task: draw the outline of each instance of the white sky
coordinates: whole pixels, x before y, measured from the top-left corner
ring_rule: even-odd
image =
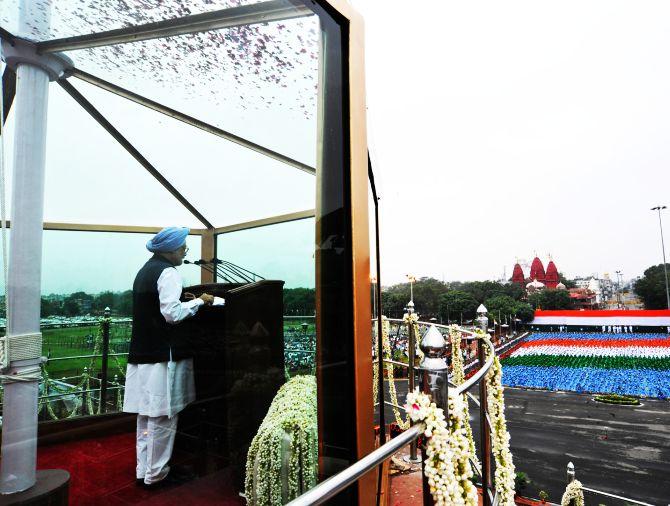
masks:
[[[407,272],[452,280],[499,278],[505,265],[508,277],[517,256],[531,260],[535,250],[545,262],[549,252],[560,270],[571,276],[622,270],[625,278],[637,276],[648,266],[662,262],[657,218],[649,209],[658,203],[669,204],[670,130],[670,2],[575,1],[551,2],[537,1],[473,2],[427,1],[419,3],[355,0],[354,4],[366,20],[366,60],[370,142],[376,156],[376,176],[381,187],[382,278],[385,284],[402,281]]]
[[[661,261],[657,218],[648,208],[669,203],[670,129],[670,2],[578,1],[476,2],[354,0],[366,21],[366,66],[370,141],[381,200],[383,284],[403,281],[406,273],[448,280],[498,279],[506,266],[508,276],[517,257],[530,260],[536,251],[545,263],[550,252],[560,271],[571,276],[622,270],[626,279]],[[315,18],[287,22],[276,46],[300,64],[286,74],[287,89],[263,81],[258,88],[232,79],[224,52],[239,45],[218,46],[205,37],[209,75],[187,65],[184,84],[180,88],[180,65],[163,65],[162,42],[148,41],[128,53],[129,61],[111,65],[105,48],[71,54],[84,69],[311,164],[316,151],[314,39]],[[264,158],[74,80],[74,84],[218,226],[313,207],[313,177]],[[159,225],[198,224],[55,84],[50,90],[45,219],[55,221]],[[45,240],[44,292],[119,289],[129,286],[144,253],[140,236],[118,240],[74,234]],[[305,228],[297,226],[284,243],[269,231],[268,239],[282,248],[256,249],[247,260],[263,275],[282,267],[288,272],[303,264],[305,270],[287,280],[292,287],[313,285],[313,261],[302,238]],[[100,255],[109,255],[123,264],[94,276]],[[124,71],[125,62],[149,72],[149,80]],[[226,247],[234,254],[255,232]],[[82,252],[86,259],[60,257],[60,251]],[[306,115],[295,104],[302,99],[312,113]],[[7,141],[10,163],[12,131],[10,118]],[[311,40],[307,54],[300,51],[304,40]],[[195,92],[200,78],[205,95]],[[124,255],[127,247],[139,248],[131,255]]]

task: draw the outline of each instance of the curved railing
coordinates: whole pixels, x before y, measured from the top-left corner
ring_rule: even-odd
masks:
[[[486,399],[486,383],[485,376],[494,363],[495,347],[489,338],[481,336],[470,330],[456,327],[464,340],[477,341],[477,349],[480,366],[476,373],[457,387],[449,380],[444,385],[451,385],[459,395],[465,394],[475,402],[480,411],[481,469],[476,469],[481,478],[484,506],[497,506],[498,498],[491,481],[491,423],[487,411],[487,402],[478,402],[469,391],[474,385],[479,384],[479,399]],[[400,435],[385,443],[365,457],[339,473],[329,478],[289,503],[289,506],[302,506],[322,504],[356,482],[360,478],[378,466],[408,444],[415,444],[424,428],[421,423],[411,427]],[[383,362],[410,369],[410,381],[413,380],[414,364],[413,349],[416,345],[412,339],[413,328],[402,320],[390,319],[388,321],[402,323],[408,326],[409,344],[409,364],[384,358]],[[438,328],[449,330],[451,326],[418,321],[416,325],[429,327],[433,325]],[[421,367],[420,371],[425,375],[437,372]],[[438,396],[447,400],[447,392]],[[426,501],[430,494],[424,494],[424,504]],[[384,400],[384,404],[395,405]],[[375,361],[378,367],[379,362]]]

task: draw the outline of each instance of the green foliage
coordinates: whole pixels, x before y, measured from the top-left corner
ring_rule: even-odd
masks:
[[[316,307],[315,302],[315,289],[311,288],[296,288],[286,289],[283,290],[284,306],[284,315],[305,315],[310,316],[315,314]]]
[[[520,300],[523,295],[523,289],[517,285],[512,283],[508,284],[504,284],[496,281],[475,281],[471,282],[454,282],[450,284],[450,289],[460,290],[468,293],[476,300],[481,303],[488,299],[492,298],[496,296],[505,295],[511,297],[516,300]]]
[[[659,264],[650,267],[644,271],[643,277],[637,280],[634,285],[634,291],[642,300],[646,309],[666,309],[667,303],[665,287],[665,276],[663,264]],[[667,267],[670,271],[670,264],[666,264]]]
[[[519,494],[531,484],[532,482],[528,476],[525,472],[516,472],[514,481],[514,485],[516,494]]]
[[[519,301],[507,295],[497,295],[486,300],[484,303],[488,311],[491,318],[498,318],[498,313],[502,317],[506,315],[513,315],[525,322],[532,320],[534,315],[533,311],[530,305],[524,302]]]
[[[75,299],[69,298],[64,301],[62,310],[62,314],[66,316],[76,316],[80,314],[81,309],[79,303]]]
[[[421,315],[421,320],[427,320],[432,317],[438,317],[443,321],[452,320],[460,320],[462,311],[464,320],[469,320],[473,318],[478,305],[495,296],[506,296],[520,302],[524,294],[523,288],[515,284],[505,284],[495,281],[453,282],[446,284],[433,278],[425,277],[414,282],[414,300],[417,312]],[[404,313],[404,309],[410,299],[410,283],[402,283],[384,288],[382,296],[382,310],[385,315],[394,318],[400,318]],[[532,315],[525,320],[532,319]]]
[[[539,497],[542,502],[544,502],[548,501],[549,497],[549,495],[546,491],[542,490],[539,493]]]
[[[414,299],[417,311],[424,320],[433,317],[437,317],[439,313],[439,304],[440,296],[449,290],[446,284],[436,279],[428,277],[422,277],[415,282],[413,288]],[[382,305],[383,313],[387,316],[397,318],[402,317],[405,308],[411,297],[410,287],[410,283],[401,283],[385,288],[382,297]]]
[[[635,397],[616,394],[604,394],[602,395],[598,395],[594,397],[596,401],[609,404],[630,405],[639,405],[640,403],[639,399]]]
[[[476,314],[476,310],[479,304],[469,293],[458,290],[450,290],[440,296],[438,307],[440,318],[446,322],[454,320],[458,320],[462,317],[466,320],[470,320],[474,318]]]
[[[531,294],[528,298],[528,301],[533,308],[534,309],[551,310],[574,309],[574,303],[570,297],[569,293],[565,290],[546,289],[539,292]]]
[[[96,314],[102,314],[105,307],[109,307],[114,315],[123,316],[130,316],[132,313],[132,290],[128,290],[121,292],[116,292],[106,291],[96,295],[88,294],[84,292],[76,292],[60,299],[52,297],[41,297],[41,317],[58,316],[79,316],[87,313]],[[81,303],[85,303],[90,300],[90,310],[84,310]]]

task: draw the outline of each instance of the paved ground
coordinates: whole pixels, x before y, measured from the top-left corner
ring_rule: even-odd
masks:
[[[566,465],[571,460],[575,465],[577,477],[585,486],[662,506],[670,505],[670,401],[644,400],[641,407],[608,405],[594,402],[590,395],[517,389],[505,389],[508,429],[511,436],[511,446],[517,471],[527,472],[533,483],[525,493],[535,498],[539,490],[548,491],[551,501],[559,503],[565,487]],[[587,504],[621,505],[623,502],[602,497],[586,495]],[[473,432],[478,439],[478,412],[471,404]],[[398,382],[398,397],[404,400],[407,384]],[[388,408],[387,418],[393,421],[392,412]]]

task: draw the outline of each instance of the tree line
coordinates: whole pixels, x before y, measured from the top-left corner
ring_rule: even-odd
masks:
[[[492,317],[514,316],[525,322],[532,321],[535,309],[575,309],[567,291],[546,289],[525,298],[525,290],[517,284],[493,281],[443,282],[431,277],[422,277],[415,282],[413,288],[415,307],[423,319],[435,318],[443,322],[456,322],[472,320],[476,315],[476,308],[483,303]],[[132,290],[120,292],[105,291],[98,294],[89,294],[85,292],[76,292],[61,298],[42,298],[42,316],[77,316],[85,314],[101,314],[105,307],[110,307],[115,315],[130,316],[132,312]],[[645,271],[645,276],[636,282],[635,291],[648,309],[665,308],[665,291],[662,265],[651,267]],[[314,315],[316,310],[315,290],[311,288],[285,288],[283,302],[285,315]],[[394,318],[402,317],[410,297],[410,283],[401,283],[382,288],[382,310],[384,315]],[[575,285],[561,275],[562,282],[570,287]]]
[[[650,267],[645,270],[642,277],[638,278],[633,285],[634,292],[643,302],[645,309],[668,309],[667,304],[665,280],[665,273],[663,264],[659,264]],[[670,271],[670,264],[666,264],[667,271]]]
[[[130,316],[132,312],[132,290],[127,290],[122,292],[105,291],[98,294],[91,294],[81,291],[73,293],[63,297],[53,296],[41,298],[41,314],[43,317],[52,316],[64,316],[69,317],[80,316],[88,314],[95,315],[101,315],[106,307],[110,308],[113,314],[120,316]]]
[[[525,322],[532,321],[536,308],[549,309],[574,309],[574,304],[566,290],[554,290],[548,289],[531,295],[525,300],[525,290],[517,284],[492,281],[451,282],[446,283],[430,277],[422,277],[414,283],[413,290],[415,309],[423,320],[434,318],[443,322],[467,322],[475,317],[478,306],[483,303],[487,309],[490,317],[496,320],[515,317]],[[389,317],[400,318],[404,314],[406,305],[410,299],[410,283],[403,283],[384,288],[382,296],[382,313]]]

